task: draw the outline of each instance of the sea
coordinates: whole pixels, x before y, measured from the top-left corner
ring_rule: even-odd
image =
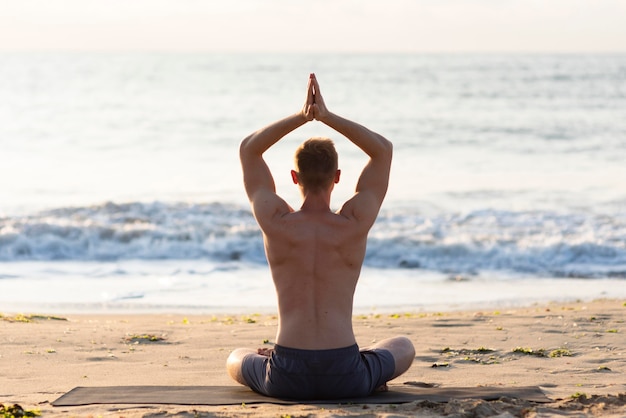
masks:
[[[276,299],[260,235],[243,190],[237,146],[244,137],[269,123],[299,111],[304,103],[309,73],[315,72],[328,108],[385,136],[394,143],[394,158],[388,195],[369,237],[367,252],[354,303],[356,312],[415,312],[497,308],[603,298],[626,299],[626,54],[344,54],[15,52],[0,54],[0,312],[69,313],[158,313],[276,312]],[[319,122],[312,122],[286,136],[265,154],[280,195],[297,209],[301,198],[289,175],[296,147],[310,136],[328,136],[336,142],[342,175],[331,204],[334,210],[350,197],[367,157],[348,140]]]

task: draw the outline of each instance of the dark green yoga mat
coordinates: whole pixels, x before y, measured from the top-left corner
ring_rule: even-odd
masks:
[[[553,402],[537,387],[485,387],[447,388],[421,387],[410,385],[389,385],[389,391],[377,393],[364,398],[357,398],[333,400],[298,401],[277,399],[260,395],[243,386],[118,386],[96,387],[76,387],[53,402],[52,406],[74,406],[94,404],[141,404],[208,405],[229,405],[262,403],[289,404],[303,403],[312,404],[327,404],[364,403],[378,404],[404,403],[421,400],[428,400],[434,402],[447,402],[453,399],[475,399],[494,400],[504,396],[536,402]]]

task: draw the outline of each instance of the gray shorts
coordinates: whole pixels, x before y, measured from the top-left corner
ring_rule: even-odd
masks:
[[[324,350],[306,350],[289,348],[276,345],[270,357],[251,355],[244,357],[242,364],[242,374],[249,387],[255,391],[264,395],[287,399],[301,400],[350,398],[367,396],[390,379],[395,371],[395,361],[390,351],[383,349],[361,350],[355,345],[343,348]]]

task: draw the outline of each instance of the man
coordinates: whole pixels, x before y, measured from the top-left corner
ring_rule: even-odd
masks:
[[[387,190],[392,156],[392,144],[380,135],[329,111],[322,97],[317,79],[311,74],[308,85],[306,101],[301,111],[255,132],[241,142],[240,153],[245,187],[256,219],[263,233],[265,248],[278,298],[279,321],[275,347],[271,350],[235,349],[227,359],[227,370],[234,380],[268,396],[305,400],[365,396],[376,390],[385,390],[386,382],[405,372],[411,366],[415,353],[412,342],[403,336],[382,340],[368,349],[359,351],[352,327],[353,296],[365,255],[367,235],[377,216]],[[322,122],[346,137],[365,152],[370,158],[359,179],[354,196],[335,214],[330,209],[331,193],[340,176],[334,144],[328,139],[313,138],[305,142],[296,152],[296,170],[291,171],[293,182],[299,186],[303,200],[300,210],[294,210],[276,194],[273,178],[262,156],[264,152],[287,134],[312,120]]]

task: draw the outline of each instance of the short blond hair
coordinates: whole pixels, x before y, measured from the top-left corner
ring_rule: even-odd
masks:
[[[333,141],[327,138],[314,137],[309,139],[302,143],[295,153],[295,164],[299,177],[299,181],[304,189],[314,192],[318,192],[328,188],[333,183],[338,166],[338,156]]]

